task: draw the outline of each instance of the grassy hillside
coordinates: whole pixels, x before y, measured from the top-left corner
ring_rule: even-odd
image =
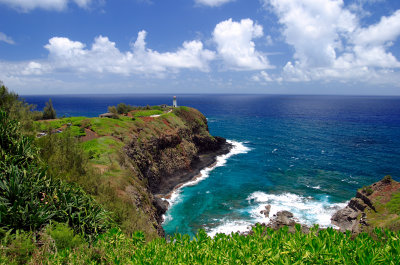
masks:
[[[154,199],[148,190],[147,181],[140,169],[141,164],[128,157],[123,149],[128,145],[138,145],[135,150],[146,161],[156,159],[150,153],[156,140],[172,136],[180,138],[183,132],[189,134],[195,130],[197,134],[210,137],[204,116],[196,110],[185,107],[180,107],[175,109],[166,108],[164,111],[156,109],[144,110],[133,110],[124,115],[119,115],[115,118],[100,118],[74,117],[40,121],[36,122],[37,131],[48,135],[37,139],[37,143],[41,148],[41,156],[49,166],[49,170],[52,174],[70,182],[77,183],[113,214],[113,218],[125,233],[130,234],[137,230],[143,230],[149,240],[157,237],[160,233],[160,225],[155,214]],[[185,141],[170,149],[169,152],[187,154],[192,152],[190,143]],[[150,161],[152,165],[150,170],[160,171],[154,161]],[[161,150],[155,151],[161,154]]]

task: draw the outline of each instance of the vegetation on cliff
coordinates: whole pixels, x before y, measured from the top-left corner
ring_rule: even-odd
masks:
[[[332,222],[336,225],[340,227],[342,231],[350,230],[354,233],[367,232],[371,232],[375,227],[390,229],[396,231],[400,230],[400,183],[392,179],[392,176],[386,176],[381,180],[369,186],[365,186],[357,191],[356,197],[351,199],[348,205],[333,215]]]
[[[224,139],[209,135],[206,118],[198,111],[187,107],[172,108],[150,107],[138,108],[121,104],[117,106],[114,119],[77,117],[36,121],[44,113],[33,111],[33,107],[19,100],[18,96],[2,88],[0,95],[0,238],[0,263],[21,264],[228,264],[236,263],[251,264],[315,264],[399,264],[400,234],[389,230],[375,230],[354,236],[349,233],[344,234],[332,229],[320,230],[316,227],[309,233],[302,233],[300,225],[294,233],[288,233],[288,227],[276,231],[257,225],[249,235],[232,234],[228,236],[220,234],[211,239],[201,230],[193,240],[187,235],[176,235],[168,241],[162,237],[161,216],[164,207],[155,194],[163,194],[180,181],[191,176],[188,171],[194,172],[197,166],[211,161],[207,155],[221,149]],[[386,204],[389,214],[398,214],[399,194],[394,194]],[[376,195],[376,189],[371,187],[372,193],[367,189],[368,196]]]

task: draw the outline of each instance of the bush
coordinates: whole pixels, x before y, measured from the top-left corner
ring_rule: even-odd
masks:
[[[8,91],[8,88],[3,85],[0,80],[0,109],[1,109],[7,112],[11,119],[17,119],[21,124],[21,128],[25,134],[31,134],[35,133],[35,127],[33,121],[42,118],[42,112],[33,111],[36,106],[27,104],[24,100],[21,100],[17,94]]]
[[[46,169],[39,164],[38,157],[38,150],[32,144],[32,139],[22,135],[19,130],[20,126],[18,122],[10,119],[6,112],[0,110],[0,209],[1,225],[5,229],[32,231],[37,231],[42,227],[52,221],[67,223],[76,231],[90,237],[110,227],[110,221],[107,213],[89,196],[80,188],[52,178],[47,173]]]
[[[124,114],[129,112],[129,108],[126,104],[122,103],[119,103],[117,106],[117,112],[120,114]]]
[[[67,248],[72,249],[77,247],[83,244],[84,242],[83,238],[79,235],[74,233],[74,232],[67,224],[61,223],[55,223],[47,227],[46,232],[54,241],[58,251]]]
[[[364,186],[362,190],[367,196],[371,195],[373,192],[372,188],[369,186]]]
[[[110,113],[117,114],[118,112],[116,107],[114,106],[109,106],[108,109],[109,114]]]
[[[18,264],[25,264],[29,261],[32,254],[35,249],[34,241],[33,238],[32,233],[28,232],[21,231],[17,231],[12,237],[12,239],[8,243],[7,250],[6,252],[9,257]]]
[[[387,175],[383,178],[382,182],[387,183],[391,183],[393,179],[392,178],[390,175]]]

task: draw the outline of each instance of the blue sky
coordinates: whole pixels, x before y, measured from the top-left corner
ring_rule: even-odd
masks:
[[[392,0],[174,0],[0,0],[0,80],[11,89],[21,94],[129,93],[236,93],[400,95],[400,1]]]

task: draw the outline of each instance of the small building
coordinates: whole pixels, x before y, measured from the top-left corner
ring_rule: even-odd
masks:
[[[113,113],[103,113],[105,114],[100,114],[99,117],[102,118],[111,118],[115,117],[115,114]]]
[[[175,107],[176,109],[177,105],[177,100],[175,95],[173,98],[173,107]]]

